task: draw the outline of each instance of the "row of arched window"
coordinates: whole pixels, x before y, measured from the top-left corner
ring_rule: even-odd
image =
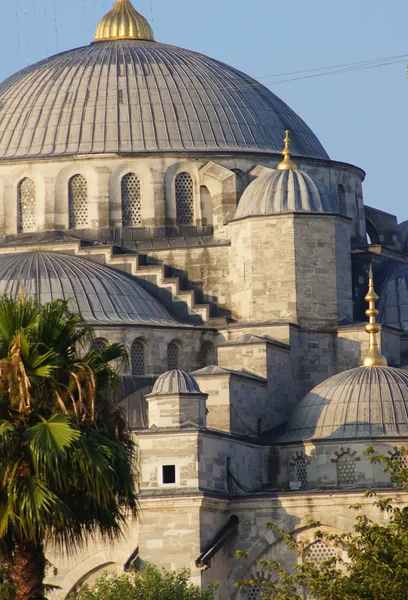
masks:
[[[130,350],[131,375],[135,376],[142,376],[146,375],[146,360],[147,344],[143,339],[139,338],[133,341]],[[167,370],[180,369],[180,357],[181,343],[177,340],[172,340],[167,347]],[[200,348],[199,357],[199,363],[200,367],[204,367],[214,363],[215,355],[214,346],[209,342],[204,342]],[[92,343],[92,349],[98,352],[102,352],[109,343],[105,338],[95,338]]]
[[[352,485],[357,482],[356,463],[354,457],[346,451],[338,456],[336,461],[337,481],[338,486]],[[307,462],[304,456],[298,456],[295,460],[295,473],[296,481],[300,482],[302,490],[308,487],[307,469]],[[395,461],[395,465],[400,465],[404,469],[408,468],[408,457],[396,451],[390,458]],[[395,466],[392,472],[392,476],[398,471],[397,467]]]
[[[122,227],[139,227],[142,222],[142,197],[140,180],[136,174],[129,172],[121,178]],[[89,222],[88,209],[88,186],[86,178],[80,174],[76,174],[69,179],[68,186],[68,198],[69,228],[80,228],[87,227]],[[175,179],[176,217],[178,225],[190,225],[194,223],[194,187],[193,180],[190,174],[186,172],[180,172]],[[31,231],[36,226],[35,209],[36,190],[34,181],[26,177],[19,182],[17,190],[18,202],[18,226],[19,232]]]

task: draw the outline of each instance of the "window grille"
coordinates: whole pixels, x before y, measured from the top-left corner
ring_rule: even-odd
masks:
[[[392,460],[397,462],[398,463],[393,466],[391,473],[391,477],[392,476],[396,474],[402,469],[408,469],[408,456],[399,452],[395,452],[391,457]],[[401,482],[397,480],[398,481],[394,481],[395,485],[400,486]]]
[[[337,556],[336,550],[332,547],[320,540],[316,540],[305,549],[303,553],[303,560],[306,561],[316,563],[314,564],[319,565],[323,562]]]
[[[88,202],[87,181],[83,176],[78,174],[73,176],[69,181],[69,228],[85,227],[88,226]]]
[[[194,221],[194,189],[192,177],[186,172],[177,174],[175,182],[176,200],[177,222],[178,225],[191,225]]]
[[[356,483],[356,465],[354,460],[350,454],[344,453],[338,457],[337,462],[337,473],[338,485],[348,485]]]
[[[296,458],[295,463],[295,473],[296,481],[300,481],[302,489],[307,487],[307,467],[305,458],[302,456]]]
[[[93,340],[91,345],[91,349],[99,353],[103,352],[108,345],[108,341],[106,339],[102,338],[97,338]]]
[[[122,215],[122,221],[123,227],[134,227],[141,224],[141,187],[139,178],[133,173],[128,173],[122,178],[121,185]]]
[[[212,364],[214,364],[214,349],[213,345],[209,342],[205,342],[201,347],[199,355],[199,363],[201,369]]]
[[[35,208],[35,184],[33,180],[29,178],[23,178],[18,185],[18,204],[19,226],[18,225],[19,232],[24,232],[31,231],[36,227]]]
[[[255,587],[248,588],[248,589],[244,594],[243,596],[244,600],[261,600],[261,594],[262,588],[259,586],[253,586]]]
[[[145,375],[145,347],[144,343],[140,340],[136,340],[132,343],[131,350],[131,361],[132,375],[136,376],[140,376]]]
[[[180,368],[179,367],[179,349],[176,343],[172,342],[170,342],[168,346],[167,353],[167,362],[168,370],[172,370]]]

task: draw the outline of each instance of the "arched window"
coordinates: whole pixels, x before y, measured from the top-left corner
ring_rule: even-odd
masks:
[[[91,346],[91,350],[94,350],[95,352],[102,353],[109,344],[109,342],[104,338],[95,338],[92,342]]]
[[[308,546],[307,546],[303,552],[303,557],[302,557],[304,561],[312,562],[317,566],[333,557],[337,557],[337,553],[335,549],[322,541],[323,540],[317,540]]]
[[[405,454],[398,451],[391,455],[391,461],[395,461],[393,467],[391,471],[391,478],[396,486],[400,486],[401,482],[397,478],[396,480],[394,476],[402,470],[408,469],[408,456]]]
[[[176,202],[177,222],[178,225],[190,225],[194,223],[194,186],[192,177],[186,172],[181,172],[176,176],[175,183]]]
[[[346,452],[340,455],[337,460],[337,477],[338,485],[350,485],[356,483],[356,465],[354,460],[352,456]]]
[[[87,181],[82,175],[78,174],[72,177],[69,181],[69,228],[88,227],[88,202]]]
[[[178,369],[179,367],[179,347],[177,343],[175,342],[171,342],[168,344],[167,353],[167,366],[168,370]]]
[[[145,375],[145,344],[142,340],[138,339],[133,342],[131,348],[131,365],[132,375],[137,376],[141,376]]]
[[[209,342],[204,342],[201,347],[199,355],[199,362],[200,368],[215,364],[215,352],[213,344]]]
[[[302,489],[303,488],[307,488],[307,467],[305,458],[302,456],[300,456],[296,458],[295,463],[295,475],[296,481],[300,481]]]
[[[35,208],[35,184],[33,180],[29,178],[23,178],[18,185],[18,231],[23,232],[32,231],[36,227]]]
[[[200,188],[200,202],[202,225],[211,225],[213,222],[213,211],[211,194],[206,186],[202,185]]]
[[[121,183],[122,220],[123,227],[135,227],[141,224],[141,187],[139,178],[133,173],[128,173],[122,178]]]
[[[340,214],[347,216],[346,195],[344,186],[340,183],[338,186],[338,198],[339,210]]]

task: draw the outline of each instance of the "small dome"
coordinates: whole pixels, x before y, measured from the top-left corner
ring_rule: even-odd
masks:
[[[378,278],[379,300],[377,306],[379,313],[378,319],[382,324],[401,329],[408,330],[408,263],[393,262]]]
[[[235,219],[251,216],[276,214],[290,212],[338,212],[337,201],[323,182],[300,170],[286,169],[272,172],[259,177],[248,186],[242,196],[235,215]]]
[[[117,0],[113,8],[102,18],[97,27],[94,40],[95,42],[122,39],[138,39],[154,41],[154,37],[153,32],[147,20],[136,11],[129,0]]]
[[[161,304],[133,279],[124,273],[88,260],[70,255],[48,252],[29,252],[25,253],[0,255],[0,294],[18,298],[23,289],[26,298],[37,298],[42,304],[58,299],[67,300],[71,310],[80,313],[84,319],[92,323],[170,325],[181,325]]]
[[[154,385],[151,395],[157,395],[192,394],[202,394],[197,382],[193,376],[181,370],[170,370],[159,376]]]
[[[287,424],[286,432],[280,440],[286,442],[299,442],[305,440],[327,439],[331,440],[381,438],[408,436],[408,373],[400,369],[378,366],[360,367],[340,373],[324,381],[307,394],[295,409]]]

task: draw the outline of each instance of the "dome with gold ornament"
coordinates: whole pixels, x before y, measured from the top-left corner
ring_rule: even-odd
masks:
[[[365,296],[369,306],[366,313],[370,321],[364,326],[369,336],[369,350],[362,362],[361,366],[338,374],[322,382],[306,395],[293,412],[287,424],[286,433],[280,438],[280,442],[298,442],[308,440],[335,440],[379,438],[394,438],[408,435],[408,373],[404,370],[387,366],[387,360],[382,354],[379,347],[377,337],[382,327],[375,321],[379,311],[374,307],[378,297],[374,289],[372,270],[370,269],[368,294]]]
[[[296,156],[327,160],[328,155],[315,135],[299,116],[267,88],[239,70],[199,53],[154,41],[153,31],[146,18],[139,14],[129,0],[119,0],[98,25],[93,43],[45,59],[10,76],[0,84],[0,160],[20,160],[111,153],[125,154],[197,152],[253,154],[279,152],[285,129],[290,128],[292,139],[292,150]]]

